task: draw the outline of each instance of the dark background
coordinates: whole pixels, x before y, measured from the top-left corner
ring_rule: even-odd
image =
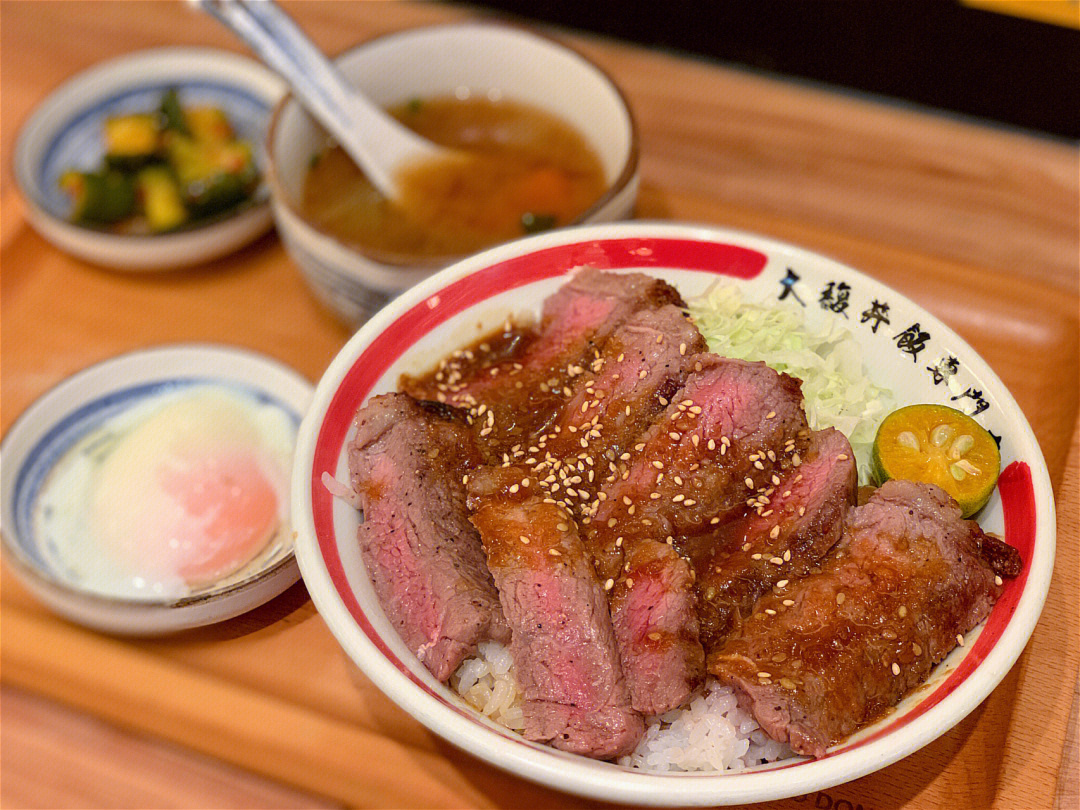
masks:
[[[540,21],[678,52],[713,58],[739,66],[846,87],[1074,140],[1080,138],[1080,30],[966,7],[955,0],[657,0],[641,3],[610,0],[482,0],[468,3],[522,20]]]

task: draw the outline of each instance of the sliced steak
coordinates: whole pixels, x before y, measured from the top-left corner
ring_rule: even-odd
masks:
[[[565,391],[598,360],[600,350],[612,333],[638,311],[683,303],[675,289],[663,281],[640,274],[617,274],[583,269],[544,302],[540,323],[533,329],[507,328],[503,334],[451,355],[433,373],[421,378],[402,378],[402,389],[419,398],[443,401],[469,410],[489,460],[497,460],[515,445],[523,445],[549,427],[566,402]]]
[[[540,494],[524,467],[478,468],[469,479],[469,502],[512,634],[511,645],[517,683],[524,697],[525,737],[568,751],[600,759],[613,758],[631,752],[645,732],[642,717],[632,709],[618,656],[605,594],[595,575],[573,519],[565,509]]]
[[[360,500],[365,517],[358,534],[361,552],[383,609],[407,645],[440,681],[446,681],[463,659],[474,652],[478,643],[486,639],[509,640],[509,635],[492,578],[486,566],[479,535],[468,519],[463,475],[468,468],[479,462],[480,453],[460,411],[439,403],[419,402],[402,393],[374,397],[356,415],[357,432],[349,451],[351,483]]]
[[[684,704],[705,678],[705,657],[698,635],[698,618],[694,588],[694,573],[689,564],[669,544],[652,541],[640,541],[627,555],[627,567],[617,581],[613,582],[610,594],[611,614],[623,668],[630,689],[633,708],[645,715],[659,715]]]
[[[639,538],[660,540],[701,533],[738,513],[752,499],[772,496],[784,470],[796,463],[809,435],[799,382],[764,365],[706,355],[694,357],[693,372],[667,409],[620,461],[620,475],[602,489],[602,499],[586,531],[586,541],[603,577],[614,577],[623,563],[623,546]]]
[[[905,694],[926,680],[933,666],[963,640],[961,635],[985,619],[1002,590],[992,565],[994,560],[1009,560],[1003,568],[1016,571],[1018,555],[1002,549],[1000,541],[990,542],[975,522],[963,520],[958,505],[945,493],[933,485],[891,480],[875,492],[865,505],[850,510],[842,539],[823,562],[820,569],[780,592],[761,597],[750,619],[708,658],[710,672],[735,688],[742,702],[772,738],[788,742],[796,752],[821,757],[827,748],[896,705]]]
[[[565,390],[568,395],[548,430],[528,447],[518,448],[512,455],[525,460],[543,480],[554,474],[552,494],[578,515],[589,515],[597,504],[591,502],[603,483],[616,472],[615,462],[670,404],[670,397],[681,388],[694,362],[693,356],[706,347],[696,327],[678,307],[666,305],[657,309],[640,310],[613,332],[587,370],[575,377]]]
[[[631,646],[622,652],[623,660],[634,662],[624,667],[635,705],[657,714],[679,705],[701,681],[704,656],[697,630],[695,593],[683,584],[692,581],[693,571],[674,551],[660,553],[655,546],[672,544],[678,538],[703,532],[743,507],[749,495],[758,495],[774,486],[770,478],[794,460],[808,433],[798,382],[763,365],[702,354],[692,358],[692,372],[659,419],[619,458],[620,472],[600,490],[587,524],[583,518],[586,542],[601,578],[614,580],[619,592],[636,590],[638,579],[649,582],[649,590],[623,600],[613,616],[617,638]],[[666,636],[642,620],[648,592],[663,592],[660,627],[676,619],[684,624],[679,634]],[[649,658],[639,660],[641,627],[669,642],[652,647]],[[634,574],[636,560],[649,560],[642,573]]]
[[[776,587],[778,594],[807,574],[840,539],[847,511],[854,505],[857,479],[854,454],[846,437],[832,428],[812,433],[802,463],[785,472],[772,497],[762,496],[740,516],[717,525],[714,532],[687,538],[679,547],[694,562],[701,623],[701,640],[707,652],[715,648],[750,615],[758,598]]]

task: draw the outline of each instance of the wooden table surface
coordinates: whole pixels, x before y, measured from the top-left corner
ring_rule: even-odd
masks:
[[[624,89],[640,123],[642,186],[637,216],[714,223],[783,238],[857,266],[916,300],[971,342],[1014,392],[1043,448],[1058,498],[1058,563],[1045,610],[1025,653],[995,692],[961,724],[924,749],[881,772],[819,794],[775,803],[777,808],[1076,808],[1078,628],[1078,151],[1074,145],[610,42],[561,34],[603,65]],[[400,711],[348,663],[299,584],[258,611],[224,624],[159,640],[125,640],[88,632],[54,617],[31,598],[4,566],[0,583],[0,677],[2,681],[0,803],[5,807],[585,807],[594,805],[517,779],[459,752]],[[90,363],[133,348],[175,341],[210,341],[247,346],[280,359],[315,382],[350,333],[312,299],[274,235],[203,269],[160,275],[119,274],[93,267],[59,253],[28,227],[11,175],[14,135],[37,102],[76,71],[123,52],[168,44],[207,45],[243,52],[224,30],[180,3],[4,2],[0,6],[2,77],[0,228],[3,428],[50,386]],[[474,14],[470,8],[423,4],[304,2],[287,6],[322,47],[331,53],[381,32]]]

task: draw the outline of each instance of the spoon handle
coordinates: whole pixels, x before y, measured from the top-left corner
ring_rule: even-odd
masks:
[[[397,190],[393,169],[405,162],[434,155],[437,148],[399,123],[350,86],[337,69],[292,20],[273,0],[192,0],[193,4],[221,22],[252,48],[262,61],[281,75],[304,105],[363,169],[373,184],[387,197],[395,198]]]

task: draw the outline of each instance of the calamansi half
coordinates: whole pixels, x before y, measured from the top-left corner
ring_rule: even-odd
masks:
[[[942,405],[920,404],[901,408],[888,415],[880,425],[873,446],[872,460],[873,470],[879,484],[891,479],[903,479],[932,483],[942,488],[957,501],[965,518],[977,512],[988,500],[997,482],[1001,463],[998,445],[990,433],[969,416],[953,408]]]

